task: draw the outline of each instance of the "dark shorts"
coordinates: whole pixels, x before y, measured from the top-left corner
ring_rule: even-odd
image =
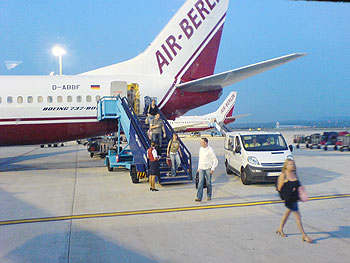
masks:
[[[159,162],[157,161],[150,161],[150,175],[155,175],[160,176]]]
[[[292,211],[298,211],[298,203],[296,202],[285,202],[285,206]]]

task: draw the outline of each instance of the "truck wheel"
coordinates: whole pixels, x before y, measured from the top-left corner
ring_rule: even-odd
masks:
[[[135,166],[131,166],[130,173],[131,178],[133,183],[139,183],[139,179],[137,175],[137,171]]]
[[[299,144],[297,144],[296,147],[298,150],[300,148]]]
[[[335,144],[334,149],[335,150],[339,149],[338,148]]]
[[[306,148],[309,148],[309,144],[307,142],[306,144]]]
[[[324,151],[327,151],[328,150],[327,146],[324,146]]]
[[[233,172],[229,169],[228,164],[226,159],[225,163],[226,169],[226,173],[229,174],[233,174]]]
[[[111,160],[107,159],[107,168],[109,172],[112,172],[113,171],[113,167],[110,166],[110,161]]]
[[[318,144],[317,149],[321,149],[321,146],[319,145]]]
[[[94,155],[94,153],[90,152],[90,157],[92,158]]]
[[[244,169],[242,169],[241,172],[241,180],[244,185],[249,185],[250,183],[251,182],[247,179],[247,175]]]

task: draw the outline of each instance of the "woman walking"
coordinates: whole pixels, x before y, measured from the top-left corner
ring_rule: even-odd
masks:
[[[149,181],[150,183],[150,191],[159,191],[159,190],[155,188],[155,178],[156,176],[160,176],[159,161],[159,157],[155,148],[155,144],[156,145],[154,141],[151,142],[151,146],[147,151],[147,158],[149,159],[150,169]]]
[[[298,228],[302,235],[302,240],[308,243],[312,243],[313,241],[305,232],[302,225],[300,213],[298,209],[298,199],[299,197],[298,192],[300,187],[302,187],[298,179],[296,171],[296,166],[294,160],[288,158],[284,163],[281,174],[278,179],[277,186],[277,190],[280,192],[281,196],[285,202],[285,206],[288,208],[282,218],[281,223],[279,227],[275,233],[283,237],[288,237],[283,231],[284,226],[291,212],[294,214]]]
[[[182,153],[180,147],[180,143],[178,137],[179,136],[175,133],[173,133],[173,136],[171,140],[169,141],[167,149],[167,157],[170,157],[171,163],[171,174],[173,177],[176,176],[176,172],[179,167],[181,164],[180,155],[182,159]]]

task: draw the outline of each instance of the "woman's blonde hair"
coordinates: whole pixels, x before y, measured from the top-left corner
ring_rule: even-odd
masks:
[[[292,159],[286,159],[283,165],[282,172],[283,173],[285,174],[285,172],[287,169],[287,165],[292,162],[295,166],[295,161]]]

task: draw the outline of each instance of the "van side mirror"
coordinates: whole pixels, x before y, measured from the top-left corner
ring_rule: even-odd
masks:
[[[289,145],[289,148],[292,153],[293,151],[293,145]]]
[[[235,153],[241,153],[241,146],[237,145],[235,149]]]

